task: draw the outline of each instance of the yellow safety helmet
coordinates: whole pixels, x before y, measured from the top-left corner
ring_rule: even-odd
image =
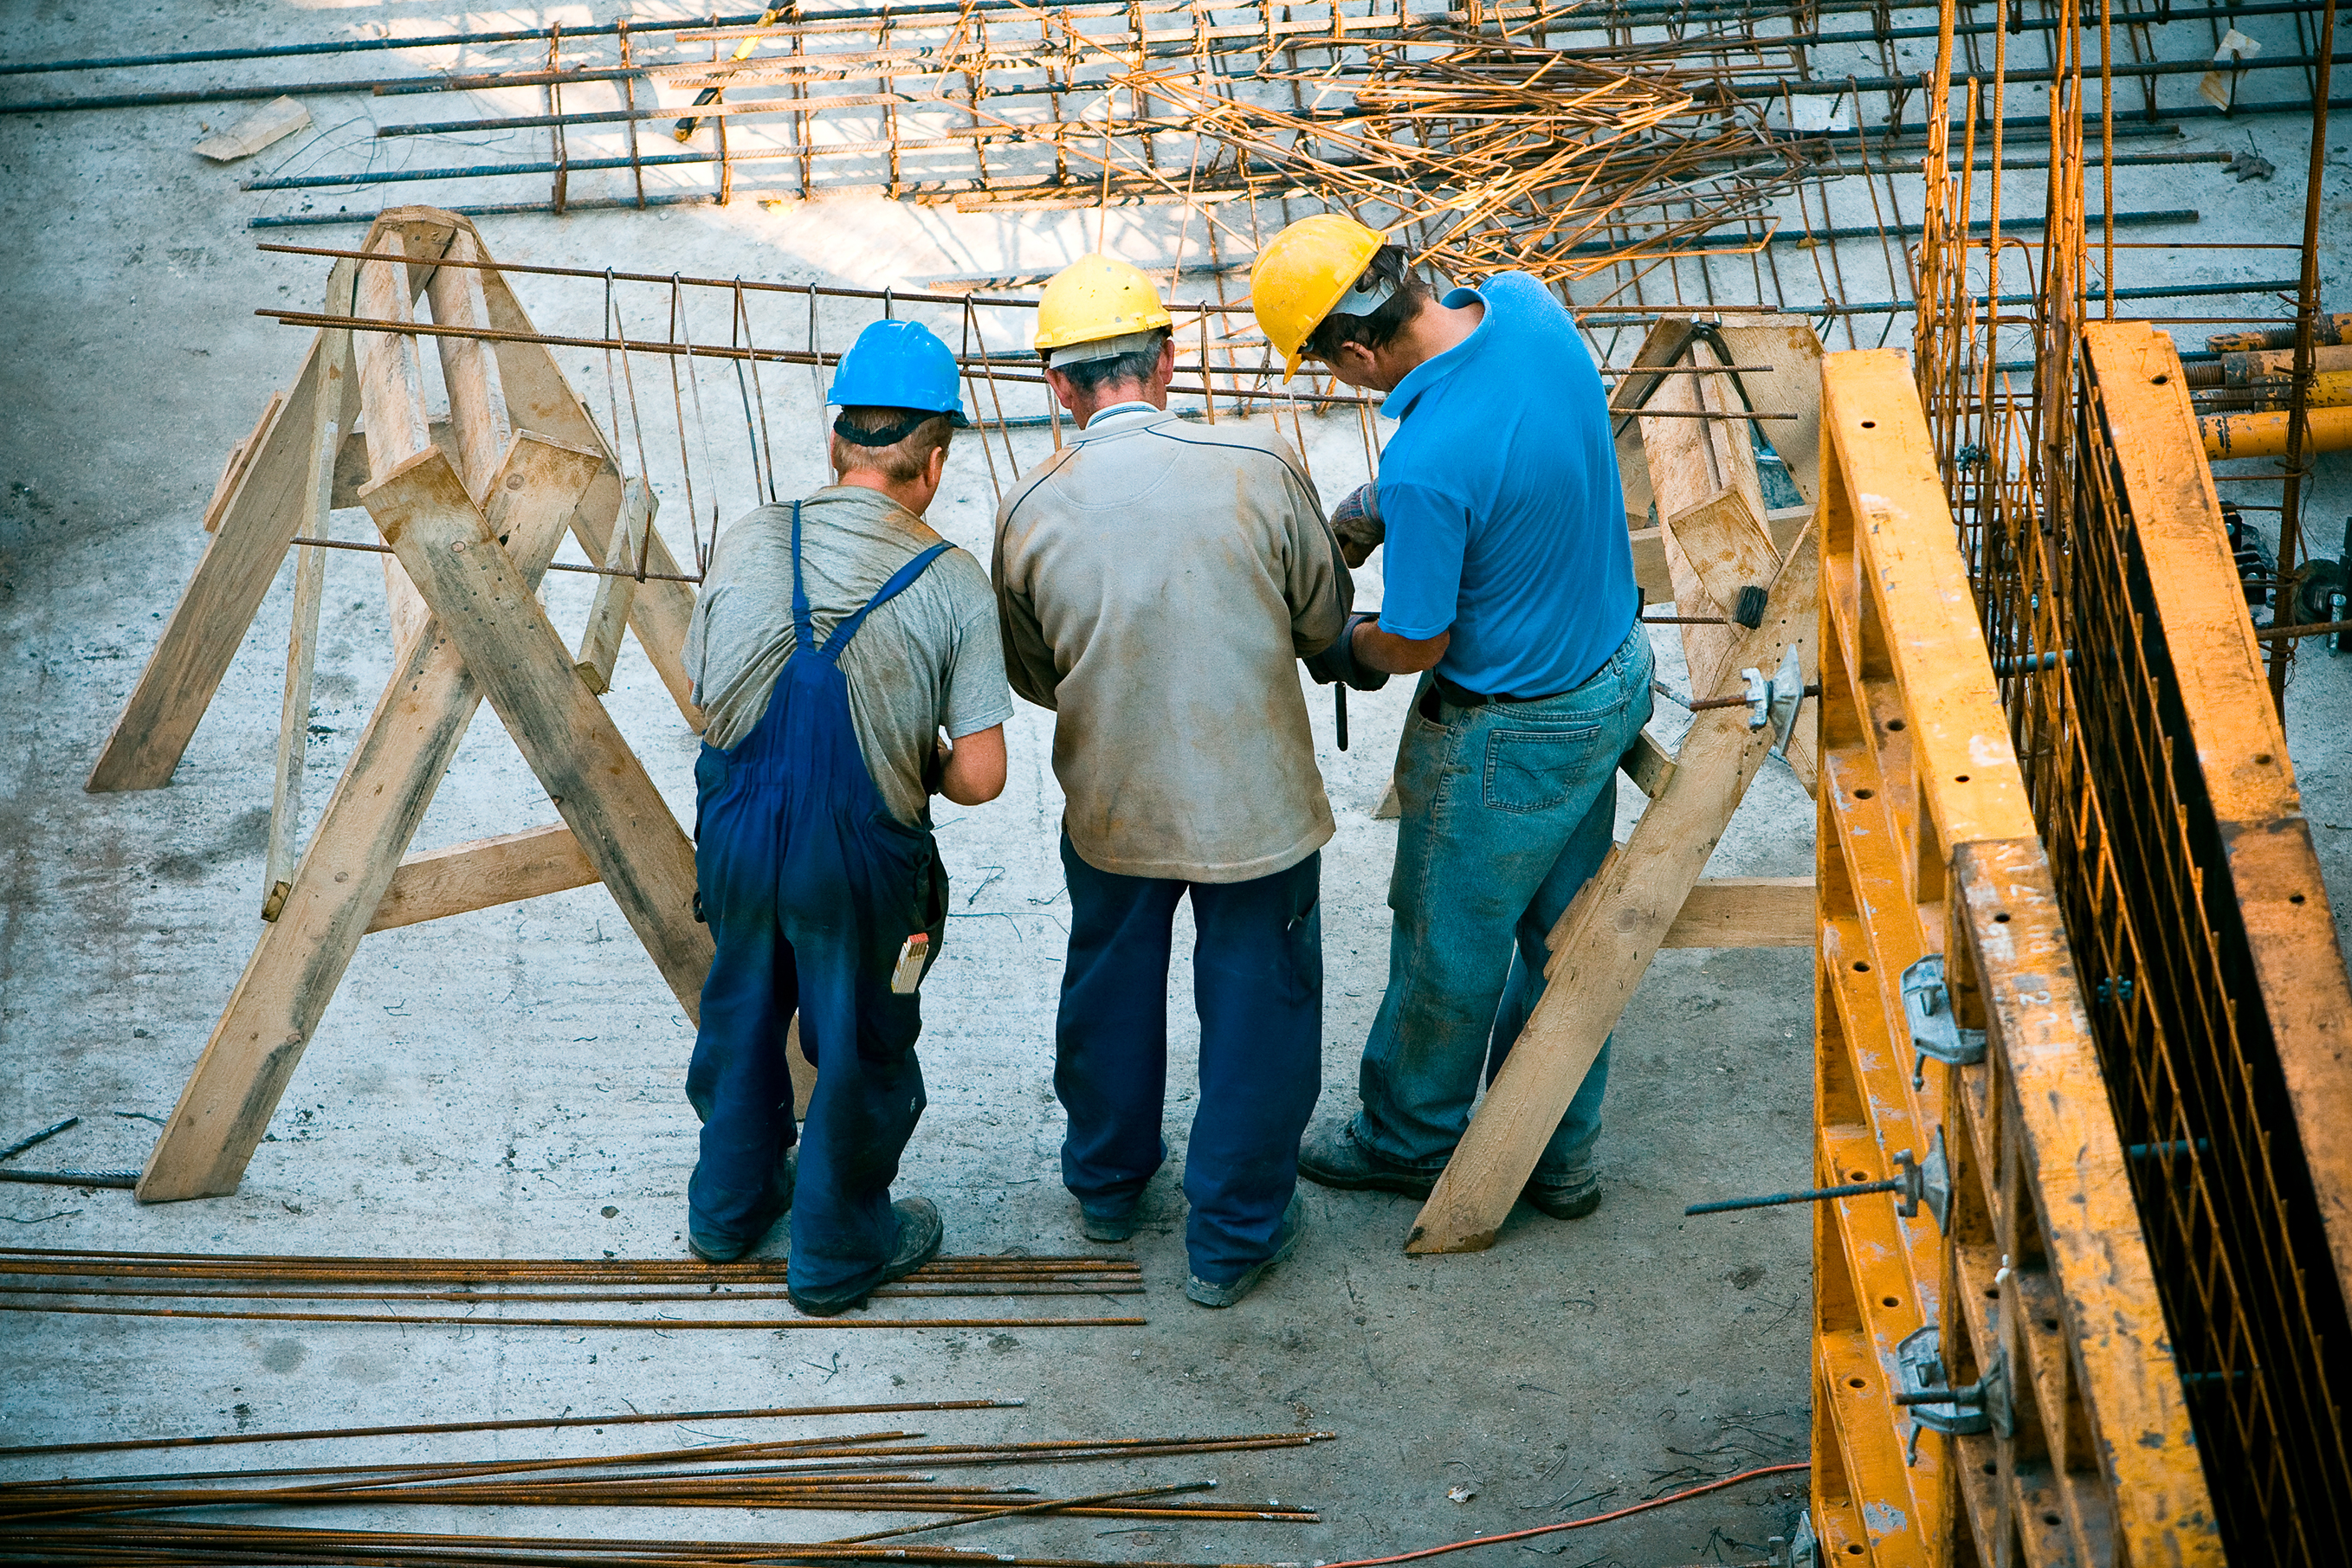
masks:
[[[1357,284],[1385,241],[1383,235],[1343,214],[1327,214],[1306,217],[1286,226],[1262,251],[1252,272],[1252,307],[1260,328],[1286,360],[1285,382],[1296,375],[1307,340]],[[1367,302],[1373,309],[1387,296]]]
[[[1034,345],[1049,364],[1074,362],[1127,352],[1146,346],[1140,340],[1171,325],[1171,318],[1146,274],[1130,264],[1097,254],[1086,256],[1057,273],[1045,287],[1039,306]]]

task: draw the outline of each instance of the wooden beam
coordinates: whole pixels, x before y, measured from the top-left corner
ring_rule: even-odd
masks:
[[[1790,877],[1742,877],[1702,878],[1695,884],[1659,945],[1664,947],[1812,947],[1817,940],[1815,878],[1805,875]]]
[[[446,336],[436,338],[449,402],[450,420],[459,454],[458,468],[475,502],[479,506],[512,438],[511,424],[496,355],[486,342],[474,339]],[[425,286],[435,324],[461,329],[487,329],[490,323],[480,269],[462,266],[434,268]],[[469,262],[482,259],[472,231],[463,229],[453,235],[445,256],[452,261]]]
[[[1630,528],[1635,574],[1645,607],[1672,601],[1675,595],[1665,556],[1662,529],[1653,526]],[[1815,509],[1811,505],[1802,507],[1784,508],[1766,513],[1765,523],[1778,554],[1784,558],[1812,520]],[[1634,453],[1639,463],[1638,443]]]
[[[299,862],[278,920],[267,925],[145,1167],[135,1194],[143,1202],[233,1193],[362,935],[368,927],[481,699],[455,644],[428,629],[410,645],[374,710]],[[522,485],[492,486],[492,525],[508,537],[519,575],[531,585],[543,574],[602,456],[526,434],[517,437],[504,468]]]
[[[274,922],[290,888],[299,821],[326,551],[321,547],[298,546],[281,717],[275,763],[273,798],[265,864],[262,918]],[[326,537],[335,458],[341,448],[341,426],[331,418],[322,420],[314,442],[311,471],[312,511],[304,531],[315,537]],[[317,402],[322,416],[331,413],[341,401],[333,387],[321,387]],[[331,361],[321,367],[322,376],[341,371]]]
[[[570,828],[561,822],[508,834],[467,841],[409,856],[400,863],[366,929],[370,934],[592,884],[598,881],[596,870]]]
[[[309,484],[320,361],[327,333],[318,334],[289,392],[262,432],[200,560],[88,777],[85,789],[94,792],[157,789],[166,785],[276,576],[291,539],[310,513]]]
[[[695,1016],[712,953],[709,929],[693,918],[696,883],[694,848],[611,718],[573,670],[569,652],[533,595],[533,587],[498,543],[498,532],[467,496],[462,482],[438,449],[428,449],[363,494],[363,503],[556,806],[690,1017]]]
[[[1655,799],[1663,790],[1675,771],[1675,763],[1644,729],[1620,759],[1619,768],[1649,798]]]
[[[263,437],[283,406],[285,392],[274,391],[253,431],[233,447],[213,497],[201,520],[207,534],[216,531],[222,517],[243,479],[252,457],[260,450]]]
[[[642,476],[625,481],[621,510],[604,563],[608,574],[599,578],[575,668],[593,693],[602,695],[609,690],[611,677],[638,585],[634,577],[611,574],[634,570],[657,509],[657,498]]]
[[[362,402],[373,476],[379,479],[432,444],[416,340],[398,333],[362,333],[357,348]],[[396,260],[360,264],[359,303],[367,319],[407,322],[415,319],[402,235],[381,225],[366,249]],[[392,557],[382,561],[395,655],[404,649],[429,619],[419,597]]]
[[[1668,784],[1563,915],[1550,936],[1546,990],[1414,1224],[1406,1249],[1416,1254],[1475,1250],[1489,1247],[1606,1039],[1676,919],[1769,745],[1769,729],[1749,730],[1744,709],[1717,709],[1696,714]],[[1765,619],[1733,649],[1740,664],[1772,664],[1786,643],[1809,646],[1814,637],[1819,570],[1811,537],[1807,536],[1771,585]]]

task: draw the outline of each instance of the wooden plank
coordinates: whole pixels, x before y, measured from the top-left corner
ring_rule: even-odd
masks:
[[[283,96],[268,102],[232,126],[196,143],[193,151],[213,162],[224,163],[247,158],[311,124],[311,118],[306,108],[294,98]]]
[[[2218,1564],[2223,1560],[2205,1481],[2121,1146],[2099,1071],[2054,886],[2038,838],[1963,842],[1952,857],[1953,943],[1963,948],[1979,980],[1991,1051],[2004,1065],[2003,1127],[2029,1176],[2051,1270],[2071,1308],[2064,1324],[2097,1465],[2116,1505],[2115,1524],[2127,1562]]]
[[[1825,539],[1852,528],[1863,591],[1874,603],[1902,700],[1926,816],[1935,828],[1938,859],[1948,859],[1952,844],[1970,840],[2033,838],[2036,831],[1989,661],[1955,660],[1951,650],[1983,646],[1977,610],[1907,361],[1895,350],[1860,350],[1835,355],[1825,363],[1823,424],[1836,473],[1869,476],[1858,497],[1848,497],[1843,485],[1824,480]]]
[[[373,332],[361,335],[357,345],[362,417],[367,430],[372,475],[380,479],[432,443],[415,339],[394,333]],[[415,319],[405,262],[362,262],[359,276],[360,308],[367,319],[409,322]],[[395,655],[421,632],[429,618],[421,600],[392,556],[381,560]],[[404,240],[398,232],[379,226],[366,248],[373,253],[404,258]]]
[[[2209,465],[2201,458],[2184,372],[2169,336],[2141,322],[2087,327],[2084,342],[2146,570],[2146,590],[2176,681],[2189,747],[2228,859],[2230,891],[2239,911],[2341,1290],[2352,1299],[2352,1119],[2342,1113],[2352,1102],[2352,987],[2277,709],[2269,697],[2263,658],[2243,604]]]
[[[1675,594],[1666,562],[1662,529],[1653,527],[1632,528],[1631,538],[1635,574],[1645,607],[1672,601]],[[1784,558],[1812,520],[1815,509],[1811,506],[1796,508],[1784,508],[1766,514],[1765,523],[1777,552]]]
[[[362,732],[296,871],[278,921],[263,926],[259,940],[143,1171],[136,1194],[144,1202],[232,1193],[446,772],[481,698],[453,643],[430,633],[411,644]],[[602,457],[527,434],[516,438],[506,472],[522,485],[492,486],[492,524],[509,538],[520,577],[533,584],[544,572]]]
[[[1654,799],[1664,790],[1675,769],[1675,763],[1658,742],[1645,730],[1637,735],[1634,744],[1620,758],[1619,768],[1647,797]]]
[[[328,333],[318,334],[275,415],[262,432],[200,560],[87,779],[86,790],[100,792],[162,788],[169,779],[278,572],[291,539],[310,513],[310,480],[319,367]]]
[[[598,873],[568,825],[560,822],[410,855],[399,863],[366,929],[370,934],[595,883]]]
[[[326,550],[321,547],[298,546],[280,726],[275,761],[273,799],[265,862],[263,919],[274,922],[290,888],[299,821]],[[305,531],[312,537],[327,538],[334,460],[341,443],[341,426],[329,417],[320,425],[313,451],[311,476],[313,507]],[[317,398],[322,415],[341,401],[328,388]]]
[[[635,570],[646,537],[657,510],[657,499],[646,480],[640,476],[625,481],[621,510],[604,563],[608,574],[599,578],[575,668],[593,693],[606,693],[638,585],[634,577],[610,574]]]
[[[1812,876],[1747,877],[1703,878],[1693,886],[1659,945],[1664,947],[1811,947],[1815,941],[1815,883]]]
[[[1662,532],[1678,612],[1689,617],[1731,616],[1746,586],[1763,587],[1776,575],[1780,559],[1759,514],[1742,489],[1727,486],[1664,521]],[[1725,663],[1742,629],[1735,625],[1685,625],[1681,628],[1694,696],[1733,695],[1726,686],[1738,674]],[[1703,549],[1685,549],[1683,540],[1706,540]]]
[[[1819,501],[1821,483],[1821,408],[1822,345],[1810,322],[1766,317],[1724,318],[1717,330],[1733,363],[1771,365],[1772,371],[1742,376],[1741,383],[1755,412],[1795,415],[1794,419],[1771,421],[1762,428],[1807,503]]]
[[[447,336],[436,338],[450,405],[450,420],[459,454],[458,467],[472,497],[479,506],[511,440],[512,430],[496,355],[482,340]],[[432,270],[425,287],[435,324],[457,328],[487,329],[490,323],[479,269],[468,267],[441,267]],[[480,259],[473,233],[462,229],[454,235],[446,256],[456,262]]]
[[[253,431],[232,448],[220,479],[201,521],[206,533],[216,532],[221,518],[243,478],[253,456],[260,450],[265,434],[283,406],[285,396],[283,391],[274,391]]]
[[[427,450],[362,494],[362,501],[542,784],[690,1017],[695,1013],[712,953],[709,928],[692,918],[696,887],[694,848],[614,724],[572,668],[570,655],[524,578],[442,454]]]
[[[1416,1221],[1406,1250],[1417,1253],[1475,1250],[1489,1246],[1599,1051],[1670,929],[1769,746],[1769,729],[1748,730],[1744,709],[1717,709],[1697,714],[1677,756],[1675,777],[1566,911],[1550,936],[1546,991]],[[1783,643],[1811,644],[1815,633],[1818,570],[1810,540],[1804,541],[1773,583],[1763,622],[1738,646],[1743,663],[1775,664]]]

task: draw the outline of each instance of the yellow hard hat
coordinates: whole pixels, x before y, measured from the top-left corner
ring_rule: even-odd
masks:
[[[1306,340],[1355,285],[1385,241],[1381,234],[1342,214],[1326,214],[1303,218],[1286,226],[1262,251],[1252,272],[1252,306],[1260,328],[1286,360],[1285,382],[1297,373]]]
[[[1034,346],[1052,363],[1055,350],[1079,345],[1104,344],[1171,327],[1171,317],[1145,273],[1131,265],[1099,254],[1087,256],[1059,272],[1045,286],[1037,315]],[[1101,356],[1063,356],[1064,360]]]

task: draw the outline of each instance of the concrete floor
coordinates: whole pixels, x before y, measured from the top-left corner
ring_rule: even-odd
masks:
[[[1409,1201],[1307,1189],[1307,1244],[1239,1310],[1210,1314],[1182,1301],[1181,1168],[1193,1037],[1178,964],[1170,1168],[1147,1198],[1145,1329],[676,1333],[215,1323],[15,1316],[0,1340],[0,1442],[580,1412],[1006,1396],[1028,1408],[920,1418],[940,1436],[1055,1437],[1335,1429],[1338,1447],[1005,1476],[1069,1491],[1217,1475],[1228,1495],[1313,1502],[1326,1523],[1102,1530],[1067,1520],[979,1526],[944,1539],[1075,1556],[1290,1562],[1368,1556],[1629,1503],[1689,1480],[1804,1455],[1809,1222],[1790,1210],[1684,1221],[1690,1197],[1796,1186],[1809,1169],[1810,955],[1780,950],[1664,954],[1623,1018],[1601,1156],[1609,1195],[1594,1218],[1564,1226],[1521,1210],[1490,1253],[1421,1261],[1402,1255]],[[289,586],[282,577],[168,790],[92,797],[79,784],[204,543],[197,520],[226,451],[299,361],[304,335],[254,318],[256,307],[311,308],[327,263],[254,253],[247,216],[294,210],[185,151],[240,111],[217,106],[0,120],[8,419],[0,427],[0,1138],[79,1113],[37,1160],[94,1168],[138,1165],[241,970],[255,935]],[[367,939],[236,1197],[144,1209],[121,1193],[8,1187],[0,1203],[14,1244],[304,1253],[676,1257],[695,1125],[681,1092],[691,1032],[606,894],[593,888]],[[1065,933],[1048,716],[1024,707],[1010,727],[1013,780],[1000,802],[939,814],[956,917],[925,1007],[929,1110],[908,1155],[903,1187],[939,1200],[958,1253],[1082,1249],[1057,1175],[1050,1030]],[[1052,267],[1092,242],[1085,214],[1014,222],[852,197],[808,204],[483,220],[494,254],[518,261],[879,284]],[[1326,852],[1327,1118],[1343,1115],[1384,974],[1392,825],[1371,820],[1404,707],[1402,686],[1354,704],[1355,749],[1332,748],[1328,696],[1312,700],[1340,833]],[[1801,1475],[1519,1547],[1576,1563],[1754,1560],[1801,1507]],[[331,556],[307,802],[313,820],[387,674],[389,647],[377,562]],[[2290,735],[2336,904],[2352,903],[2352,776],[2341,722],[2352,664],[2318,656],[2298,673]],[[419,834],[420,849],[553,819],[528,768],[486,711]],[[538,1533],[814,1539],[877,1524],[812,1516],[414,1513],[365,1522]],[[2191,181],[2212,212],[2197,238],[2291,231],[2301,155],[2273,120],[2257,123],[2278,179],[2241,188],[2210,168],[2151,174],[2139,195]],[[343,20],[224,0],[105,27],[110,49],[331,36]],[[1811,867],[1811,803],[1771,764],[1709,869],[1787,875]],[[695,744],[633,643],[611,707],[683,818]],[[257,166],[354,167],[365,155],[369,99],[313,101],[320,135],[265,152]],[[791,375],[766,387],[784,489],[818,481],[814,390]],[[977,443],[963,444],[933,522],[985,559],[993,497]],[[698,1437],[654,1429],[470,1438],[436,1455],[619,1451]],[[694,454],[700,502],[730,518],[751,502],[748,466],[714,413],[715,455]],[[84,7],[50,1],[20,12],[14,55],[89,53]],[[1353,417],[1304,430],[1327,499],[1358,482],[1366,464]],[[598,291],[526,279],[520,292],[545,329],[593,331]],[[649,407],[646,435],[671,539],[685,553],[672,426]],[[588,580],[568,578],[548,593],[559,626],[577,630]],[[446,8],[381,6],[405,31],[460,24]],[[2350,510],[2341,459],[2326,459],[2319,517]],[[495,200],[479,186],[401,187],[389,200]],[[603,367],[583,350],[563,364],[601,413]],[[1118,218],[1110,240],[1148,257],[1166,237]],[[843,343],[865,316],[827,308],[824,340]],[[1076,1309],[1052,1301],[983,1304],[1041,1319]],[[356,227],[261,236],[349,245]],[[1015,440],[1024,465],[1050,444],[1033,431]],[[2189,145],[2235,145],[2208,121]]]

